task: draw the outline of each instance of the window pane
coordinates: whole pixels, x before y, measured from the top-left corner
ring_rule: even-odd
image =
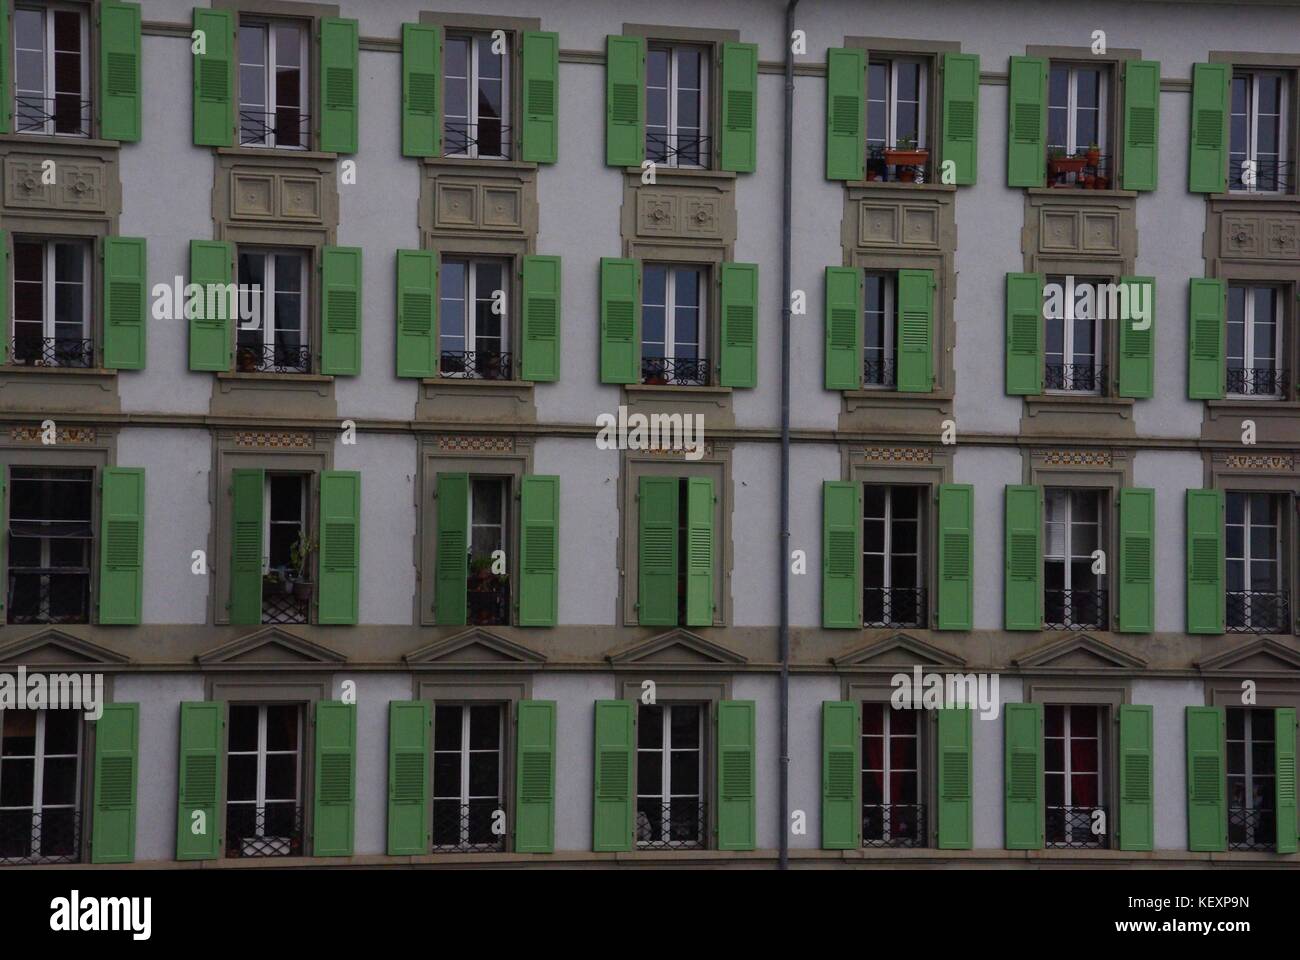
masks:
[[[228,709],[228,750],[233,751],[250,751],[258,748],[258,708],[255,706],[231,704]]]
[[[670,763],[671,791],[673,795],[692,794],[698,794],[700,788],[699,771],[699,753],[693,750],[687,751],[675,751],[671,753]]]
[[[500,745],[500,708],[496,705],[481,705],[470,707],[470,748],[475,750],[488,749],[498,749]]]
[[[228,755],[227,762],[227,772],[228,778],[227,799],[232,801],[257,800],[257,756],[253,754]]]
[[[674,706],[671,711],[670,718],[670,727],[671,747],[676,748],[694,748],[699,746],[700,709],[693,706]]]
[[[272,750],[298,750],[298,726],[299,708],[295,705],[277,704],[267,706],[267,749]]]
[[[297,787],[297,753],[289,754],[274,754],[266,757],[266,772],[265,797],[269,800],[289,800],[296,799]]]
[[[640,704],[637,723],[638,739],[638,746],[642,748],[660,748],[663,744],[663,705]]]

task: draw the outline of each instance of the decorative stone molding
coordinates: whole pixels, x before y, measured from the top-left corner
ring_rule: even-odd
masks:
[[[244,447],[269,448],[291,448],[310,449],[314,447],[314,438],[312,434],[304,432],[272,431],[237,431],[234,435],[235,446]]]
[[[213,206],[214,220],[227,226],[260,224],[275,228],[292,229],[297,227],[323,229],[332,236],[338,225],[339,205],[334,161],[309,155],[296,156],[285,151],[274,151],[265,156],[239,150],[227,151],[218,151]]]
[[[513,436],[505,435],[440,435],[436,437],[436,448],[441,452],[465,452],[476,453],[480,452],[511,453],[515,451],[515,441]]]
[[[1258,200],[1244,194],[1241,198],[1213,199],[1208,204],[1205,258],[1258,263],[1270,263],[1300,268],[1300,211],[1294,203],[1280,204],[1275,200]]]
[[[1274,455],[1259,454],[1255,455],[1239,454],[1229,454],[1224,458],[1224,463],[1227,468],[1234,469],[1269,471],[1295,471],[1295,456],[1280,454]]]
[[[864,451],[864,460],[869,463],[905,463],[928,464],[933,463],[933,453],[931,449],[924,447],[896,447],[892,448],[878,447],[866,447]]]
[[[1109,467],[1113,465],[1113,455],[1108,451],[1052,449],[1044,452],[1041,459],[1044,465],[1058,466]]]
[[[77,426],[56,427],[55,434],[55,445],[80,444],[93,444],[97,442],[97,430],[93,427]],[[30,425],[12,427],[10,431],[10,439],[15,442],[41,444],[44,431],[40,426]]]
[[[640,171],[629,171],[625,179],[622,225],[625,251],[637,243],[671,244],[675,243],[731,248],[736,236],[735,174],[715,171],[680,171],[659,167],[654,184],[642,184]]]
[[[1107,193],[1043,188],[1027,190],[1025,200],[1025,223],[1022,235],[1022,249],[1026,258],[1026,269],[1037,272],[1047,272],[1037,263],[1038,259],[1078,258],[1093,261],[1119,262],[1122,272],[1131,273],[1137,250],[1136,197]]]
[[[487,161],[437,159],[426,161],[422,167],[419,225],[423,236],[473,240],[506,238],[522,242],[526,248],[512,252],[529,252],[535,242],[538,222],[537,171],[533,165],[507,161]],[[468,247],[465,252],[478,252]]]

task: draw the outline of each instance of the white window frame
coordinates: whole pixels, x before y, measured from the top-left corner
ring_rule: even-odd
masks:
[[[1091,144],[1078,142],[1078,78],[1081,71],[1095,72],[1099,73],[1098,90],[1098,137],[1097,144],[1100,154],[1107,154],[1110,70],[1107,65],[1073,62],[1051,61],[1048,69],[1065,68],[1067,72],[1066,136],[1068,141],[1064,146],[1067,157],[1073,157],[1081,150],[1086,150]],[[1049,91],[1048,104],[1049,117],[1052,110],[1061,108],[1052,106]],[[1048,144],[1049,150],[1063,146]]]
[[[1286,180],[1280,166],[1286,163],[1289,101],[1289,77],[1284,71],[1270,70],[1239,69],[1233,72],[1230,84],[1242,79],[1247,80],[1247,129],[1244,160],[1255,164],[1254,184],[1248,185],[1233,181],[1230,175],[1228,187],[1230,192],[1277,194],[1286,192]],[[1279,184],[1278,190],[1263,190],[1259,185],[1259,83],[1265,77],[1280,80],[1279,90],[1278,139],[1277,162],[1280,168],[1273,180]],[[1231,168],[1231,158],[1236,152],[1231,141],[1228,146]]]
[[[1072,778],[1075,773],[1072,756],[1071,741],[1076,738],[1072,732],[1072,707],[1077,706],[1093,707],[1095,711],[1096,726],[1091,736],[1079,735],[1080,740],[1095,739],[1097,764],[1096,771],[1077,771],[1083,774],[1095,774],[1097,781],[1097,805],[1090,809],[1104,809],[1106,793],[1104,752],[1105,710],[1100,704],[1050,704],[1046,706],[1062,709],[1062,737],[1054,737],[1047,734],[1044,727],[1044,775],[1059,775],[1063,777],[1062,807],[1048,806],[1045,792],[1044,797],[1044,810],[1061,809],[1063,813],[1068,808],[1083,808],[1074,800]],[[1063,743],[1063,770],[1046,769],[1046,741],[1060,739]],[[1070,839],[1067,823],[1066,837],[1060,841],[1048,841],[1048,845],[1066,845]],[[1105,834],[1098,836],[1098,845],[1103,847]]]
[[[466,125],[466,150],[459,153],[444,149],[444,156],[477,159],[510,159],[514,135],[511,122],[511,37],[508,32],[505,36],[506,49],[501,56],[502,66],[501,89],[501,141],[503,152],[498,154],[480,152],[478,144],[479,107],[478,93],[481,76],[480,65],[480,40],[490,37],[486,33],[455,31],[446,36],[446,41],[467,41],[468,51],[466,66],[468,77],[456,77],[466,82],[467,112],[463,117]],[[461,120],[462,114],[452,114],[448,109],[442,121],[445,147],[447,122],[453,117]],[[446,103],[445,82],[448,77],[444,66],[443,81],[443,98]]]
[[[468,501],[467,511],[470,519],[469,540],[469,550],[473,549],[475,529],[499,530],[498,541],[501,545],[500,549],[508,551],[509,509],[511,486],[510,478],[493,475],[470,475],[467,493]],[[502,492],[501,501],[501,514],[497,522],[481,522],[477,520],[474,507],[474,495],[475,487],[484,484],[494,484],[500,486]]]
[[[892,57],[882,63],[887,69],[886,96],[876,101],[886,103],[886,134],[884,144],[884,149],[896,149],[898,138],[897,128],[898,110],[898,70],[901,65],[918,66],[918,113],[916,149],[928,149],[928,97],[929,61],[918,57]],[[868,86],[866,93],[869,100],[874,99]],[[872,63],[882,62],[874,59]]]
[[[882,561],[884,583],[880,586],[887,591],[893,589],[892,578],[892,561],[895,555],[892,542],[893,508],[893,493],[897,488],[912,485],[895,483],[881,484],[870,483],[863,486],[883,488],[885,494],[883,518],[866,516],[865,497],[863,521],[883,522],[884,526],[883,552],[867,550],[864,535],[863,550],[864,562],[867,557],[880,557]],[[918,488],[918,507],[916,519],[900,518],[899,522],[914,522],[917,527],[917,549],[915,557],[916,577],[916,587],[924,587],[924,572],[922,559],[924,542],[922,538],[924,531],[923,488]]]
[[[709,127],[711,102],[709,84],[712,62],[711,49],[700,44],[654,42],[649,45],[649,51],[668,52],[668,68],[667,85],[666,89],[667,113],[664,135],[667,141],[664,146],[665,158],[653,162],[666,167],[708,169],[712,167],[713,147]],[[698,145],[699,163],[682,162],[679,157],[678,107],[680,60],[682,53],[689,51],[700,56],[699,118]],[[652,89],[647,73],[646,90]],[[647,132],[650,126],[647,109]]]
[[[34,237],[20,234],[14,238],[14,244],[39,243],[42,247],[42,337],[46,339],[57,339],[56,322],[56,305],[57,287],[61,284],[56,278],[56,249],[59,245],[79,248],[82,264],[82,277],[80,283],[82,288],[81,335],[78,339],[90,339],[91,300],[93,296],[91,271],[93,252],[90,241],[58,237]],[[11,270],[10,288],[8,292],[10,303],[10,328],[7,334],[11,343],[16,339],[18,321],[16,316],[17,288],[19,283],[28,283],[17,279],[16,270]],[[63,285],[74,285],[65,281]]]
[[[31,759],[34,764],[31,805],[0,806],[1,811],[29,811],[34,817],[39,811],[43,818],[45,810],[72,809],[75,817],[81,810],[83,755],[85,746],[84,723],[77,722],[77,742],[75,754],[46,753],[46,722],[49,709],[40,709],[36,712],[36,727],[33,754],[14,754],[5,756],[5,761]],[[73,800],[71,804],[45,804],[43,800],[44,778],[44,760],[49,759],[65,759],[76,758]],[[39,860],[47,856],[40,851],[39,838],[33,830],[33,845],[30,855],[14,860]],[[0,711],[0,745],[3,741],[3,711]],[[75,859],[80,860],[81,852],[79,848],[75,852]],[[77,830],[77,840],[80,845],[82,831]],[[4,763],[0,763],[0,777],[3,774]],[[0,864],[7,862],[6,858],[0,858]]]
[[[705,763],[706,745],[706,705],[701,703],[661,702],[661,738],[659,747],[642,747],[638,740],[636,750],[638,768],[640,754],[645,753],[659,753],[661,762],[660,787],[659,793],[644,793],[638,778],[636,797],[637,801],[646,800],[658,800],[662,811],[658,839],[641,838],[640,815],[638,811],[637,846],[657,846],[672,837],[670,809],[673,800],[695,800],[698,808],[705,804],[707,787]],[[697,786],[694,792],[674,793],[672,789],[671,759],[673,753],[692,753],[697,755]],[[695,711],[697,726],[696,747],[672,747],[672,716],[676,711]],[[700,834],[696,841],[673,841],[673,847],[705,847],[707,839],[707,823],[699,823]],[[638,723],[645,721],[638,715]]]
[[[266,551],[262,559],[263,576],[270,572],[270,557],[271,531],[273,526],[291,526],[293,521],[282,520],[273,522],[271,515],[272,500],[271,491],[273,477],[292,477],[298,480],[300,492],[299,498],[300,516],[297,522],[300,538],[308,531],[308,474],[269,472],[265,475],[263,494],[263,541]]]
[[[294,794],[291,799],[281,798],[271,799],[269,803],[276,806],[292,805],[296,808],[301,807],[303,790],[302,777],[303,755],[303,710],[300,705],[288,704],[262,704],[236,703],[231,706],[245,708],[256,707],[258,714],[258,733],[257,746],[252,750],[231,750],[227,745],[227,760],[233,756],[256,756],[256,777],[255,796],[253,800],[230,800],[227,786],[226,806],[252,806],[262,812],[261,823],[255,822],[255,832],[253,836],[262,841],[277,854],[286,855],[290,853],[291,839],[286,837],[267,837],[265,830],[266,814],[268,802],[266,795],[266,770],[268,757],[293,755],[295,759]],[[269,706],[294,706],[297,720],[296,748],[292,750],[271,750],[268,746],[268,710]]]
[[[1105,491],[1100,489],[1069,487],[1047,487],[1044,492],[1043,529],[1043,559],[1045,568],[1048,561],[1061,561],[1063,565],[1063,581],[1062,590],[1073,592],[1076,588],[1073,584],[1073,560],[1091,559],[1091,554],[1083,555],[1074,553],[1074,525],[1087,525],[1087,521],[1074,521],[1074,498],[1082,493],[1097,499],[1096,520],[1095,524],[1097,549],[1105,551],[1106,517],[1107,500]],[[1049,553],[1051,542],[1050,527],[1054,525],[1063,526],[1063,553]],[[1058,496],[1063,502],[1063,518],[1053,521],[1048,520],[1047,501]],[[1109,566],[1105,573],[1089,574],[1095,579],[1090,586],[1077,588],[1091,590],[1109,590]],[[1101,624],[1097,629],[1105,629],[1106,624]]]
[[[299,288],[298,292],[300,306],[297,330],[301,349],[310,350],[312,346],[310,332],[308,292],[308,253],[302,249],[286,248],[245,247],[236,249],[236,267],[240,257],[260,257],[262,261],[262,285],[258,301],[261,313],[260,326],[256,328],[262,349],[276,345],[276,333],[280,328],[277,312],[276,258],[280,256],[296,257],[299,265]],[[238,333],[245,329],[241,318],[236,324],[236,347],[238,347]]]
[[[90,104],[90,78],[92,59],[89,47],[89,7],[69,4],[50,3],[39,6],[15,5],[14,14],[21,10],[35,11],[42,15],[45,48],[40,52],[44,58],[41,97],[46,118],[39,129],[32,127],[19,130],[18,100],[20,96],[17,86],[17,45],[16,30],[10,40],[15,62],[12,68],[14,107],[13,119],[14,129],[17,133],[87,139],[91,134],[93,104]],[[79,18],[80,32],[81,88],[80,92],[79,123],[84,126],[84,132],[60,133],[55,129],[55,33],[53,12],[74,12]],[[21,48],[25,51],[36,52],[31,48]],[[29,94],[36,91],[22,91]]]
[[[1094,316],[1080,317],[1078,313],[1078,292],[1085,285],[1093,286],[1092,314],[1098,313],[1098,300],[1097,291],[1102,285],[1118,282],[1108,278],[1081,278],[1075,277],[1076,302],[1067,311],[1074,314],[1074,319],[1066,319],[1066,304],[1062,303],[1062,309],[1059,316],[1044,315],[1044,324],[1060,323],[1062,328],[1062,341],[1061,364],[1066,367],[1077,367],[1075,319],[1085,319],[1091,322],[1093,333],[1092,351],[1094,373],[1093,377],[1094,385],[1091,389],[1055,388],[1044,388],[1046,394],[1098,396],[1104,394],[1106,378],[1099,371],[1105,364],[1104,350],[1105,342],[1105,320]],[[1066,275],[1052,275],[1045,278],[1048,283],[1059,283],[1064,290]],[[1044,330],[1045,365],[1051,362],[1046,359],[1047,329]]]
[[[879,804],[868,804],[864,790],[858,814],[861,818],[867,809],[879,807],[888,808],[905,805],[892,797],[892,773],[914,773],[916,777],[916,799],[914,804],[906,804],[923,810],[926,805],[925,781],[923,768],[922,733],[925,716],[922,711],[914,711],[914,733],[894,733],[892,729],[895,711],[886,703],[874,701],[864,701],[861,706],[862,714],[868,709],[878,709],[882,717],[881,734],[867,734],[863,724],[858,730],[861,764],[859,776],[881,774],[881,800]],[[913,740],[915,744],[914,756],[915,766],[910,768],[894,766],[890,739]],[[866,739],[881,737],[881,769],[867,767]],[[896,835],[893,819],[882,810],[882,836],[869,839],[885,841],[904,838],[901,834]],[[918,845],[925,845],[926,835],[922,832],[918,838]],[[919,818],[921,829],[924,829],[924,818]]]
[[[697,361],[707,366],[709,359],[709,330],[707,325],[710,288],[710,273],[707,267],[700,265],[676,263],[653,263],[645,266],[665,270],[664,304],[651,304],[646,301],[643,288],[641,310],[648,306],[662,307],[664,311],[664,360],[677,360],[679,343],[676,332],[676,287],[679,271],[689,271],[695,273],[698,278],[697,331],[696,358],[684,357],[680,359]],[[646,342],[643,334],[642,345]]]
[[[883,390],[895,389],[897,380],[897,365],[896,342],[897,314],[896,298],[897,276],[896,271],[867,271],[866,278],[879,277],[882,283],[884,294],[883,320],[884,336],[883,352],[879,359],[881,363],[894,365],[892,376],[886,375],[882,367],[882,382],[874,383],[864,381],[865,388]],[[865,374],[865,363],[868,358],[867,333],[869,320],[876,315],[864,295],[863,332],[863,358]]]
[[[265,132],[261,140],[244,140],[242,118],[238,118],[239,134],[239,146],[247,147],[307,151],[312,145],[312,119],[310,88],[310,59],[309,30],[307,24],[293,19],[256,17],[240,21],[237,30],[252,28],[262,30],[264,62],[260,64],[246,64],[240,57],[240,45],[236,36],[237,77],[243,66],[258,66],[264,69],[264,85],[262,93],[264,99],[265,115],[262,122]],[[307,118],[300,126],[302,143],[282,145],[276,142],[275,119],[277,108],[275,79],[277,71],[275,32],[277,27],[293,27],[299,33],[299,65],[300,69],[299,102],[300,116]],[[237,112],[244,112],[243,88],[241,84],[238,93]]]
[[[458,797],[440,796],[433,791],[431,771],[430,791],[433,801],[457,801],[463,808],[468,808],[473,800],[494,800],[498,805],[495,809],[504,809],[504,761],[506,749],[505,736],[505,709],[501,704],[478,702],[467,702],[455,704],[441,703],[437,707],[459,708],[461,721],[460,744],[456,751],[460,760],[459,793]],[[470,796],[470,764],[471,754],[497,753],[497,795],[493,797]],[[470,733],[472,709],[490,706],[497,708],[498,729],[496,749],[471,748]],[[488,850],[495,851],[501,849],[498,843],[473,843],[470,839],[469,817],[462,817],[459,823],[458,842],[455,846],[435,843],[434,850]],[[436,740],[433,754],[453,752],[436,749]]]
[[[1283,317],[1285,310],[1283,303],[1283,291],[1279,288],[1268,284],[1230,283],[1228,324],[1232,325],[1231,306],[1231,289],[1244,289],[1242,318],[1243,328],[1243,344],[1242,369],[1253,370],[1259,367],[1255,357],[1256,347],[1256,301],[1255,292],[1260,289],[1271,289],[1274,294],[1274,355],[1271,368],[1275,374],[1284,368],[1283,357],[1284,342],[1283,335]],[[1279,399],[1283,397],[1286,388],[1279,378],[1271,394],[1226,392],[1228,398],[1258,399],[1271,397]],[[1235,358],[1227,356],[1229,363]]]
[[[1267,789],[1275,789],[1276,780],[1277,734],[1275,725],[1272,742],[1274,765],[1274,774],[1258,774],[1254,772],[1253,756],[1255,743],[1268,742],[1254,738],[1253,719],[1257,712],[1268,708],[1250,707],[1229,707],[1243,711],[1243,739],[1237,740],[1225,732],[1225,751],[1230,749],[1232,744],[1242,743],[1244,758],[1243,774],[1226,773],[1227,787],[1227,804],[1231,806],[1231,784],[1235,779],[1243,782],[1243,806],[1238,809],[1249,811],[1270,809],[1255,803],[1254,790],[1256,778],[1262,779]],[[1254,823],[1248,820],[1245,826],[1246,834],[1245,845],[1253,847],[1256,843]],[[1278,812],[1275,808],[1274,840],[1277,832],[1276,818]]]
[[[1283,565],[1284,532],[1283,515],[1285,504],[1280,494],[1267,491],[1246,491],[1228,490],[1224,497],[1237,496],[1242,497],[1242,524],[1235,524],[1229,520],[1225,511],[1225,536],[1224,540],[1225,564],[1241,563],[1244,575],[1242,581],[1247,594],[1287,593],[1284,577],[1285,569]],[[1276,524],[1254,522],[1252,515],[1253,494],[1263,493],[1274,501]],[[1273,529],[1274,558],[1257,558],[1252,555],[1253,529]],[[1255,563],[1268,563],[1273,565],[1276,571],[1274,580],[1276,587],[1275,591],[1256,590],[1252,571]],[[1229,555],[1227,529],[1236,526],[1242,527],[1242,556]],[[1247,615],[1242,627],[1251,627],[1249,614],[1250,606],[1246,606]]]
[[[491,303],[497,290],[489,291],[487,298],[479,296],[479,267],[490,264],[500,267],[501,283],[499,289],[502,294],[503,311],[500,324],[501,332],[499,353],[508,354],[511,348],[510,283],[512,266],[509,260],[492,257],[457,257],[444,258],[443,267],[448,262],[463,264],[465,270],[464,299],[454,300],[444,297],[439,283],[439,318],[444,316],[442,308],[443,303],[460,302],[464,323],[464,353],[478,353],[477,310],[473,308],[481,301]],[[438,374],[445,377],[467,377],[469,373],[468,366],[465,372]],[[442,337],[444,328],[440,322],[438,351],[440,356],[443,351]]]

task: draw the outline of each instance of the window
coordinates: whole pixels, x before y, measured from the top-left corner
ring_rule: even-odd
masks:
[[[229,706],[227,810],[226,815],[226,857],[294,856],[303,854],[302,787],[302,710],[299,704],[241,704]]]
[[[13,338],[12,363],[22,365],[90,368],[94,366],[94,341],[90,335],[92,250],[89,241],[15,237],[13,247]]]
[[[670,167],[708,167],[711,160],[711,145],[707,124],[709,97],[708,85],[709,57],[706,48],[686,45],[650,43],[646,50],[646,159]]]
[[[674,849],[706,846],[707,824],[704,787],[705,781],[704,733],[705,707],[701,704],[677,703],[648,704],[639,703],[637,724],[637,808],[635,838],[639,849]]]
[[[511,133],[508,125],[510,80],[510,41],[505,38],[499,51],[494,51],[495,42],[491,34],[449,34],[444,41],[445,89],[444,149],[447,156],[477,158],[510,159]]]
[[[643,268],[642,339],[641,379],[644,384],[704,385],[709,383],[706,330],[707,269],[693,266],[646,263]]]
[[[505,571],[508,539],[508,508],[510,501],[510,479],[505,477],[470,476],[470,549],[467,586],[467,615],[469,624],[486,625],[506,625],[510,623],[510,596],[509,581]]]
[[[508,310],[510,265],[508,261],[452,258],[442,260],[439,278],[439,327],[440,375],[446,377],[477,379],[510,380],[513,375],[513,358],[509,350],[510,346]]]
[[[1228,847],[1237,850],[1274,850],[1276,842],[1276,771],[1275,710],[1228,707],[1226,711],[1227,787],[1228,805]]]
[[[307,476],[302,474],[267,474],[264,490],[263,516],[265,517],[262,542],[269,546],[264,562],[263,599],[263,623],[309,623],[310,595],[294,582],[300,580],[310,589],[311,568],[300,570],[300,552],[307,541],[308,521]]]
[[[91,133],[90,70],[87,11],[84,7],[51,4],[41,7],[17,6],[13,12],[14,49],[15,133],[88,137]]]
[[[1048,847],[1104,847],[1108,832],[1093,833],[1096,811],[1103,811],[1102,745],[1104,708],[1094,705],[1063,705],[1045,704],[1044,709],[1044,733],[1045,839]]]
[[[918,58],[876,59],[873,55],[868,64],[867,87],[867,179],[924,182],[928,171],[928,146],[927,137],[929,62]]]
[[[505,711],[499,704],[437,705],[434,710],[433,803],[433,846],[435,850],[492,851],[504,849],[503,748]]]
[[[914,847],[927,845],[922,787],[921,732],[920,712],[908,709],[893,709],[889,702],[867,702],[862,704],[862,840],[864,846]]]
[[[1047,136],[1049,185],[1058,186],[1105,187],[1110,181],[1110,158],[1106,153],[1108,137],[1108,103],[1110,71],[1107,67],[1054,61],[1050,67],[1048,85],[1048,117]]]
[[[15,466],[10,469],[9,537],[8,550],[8,622],[14,624],[89,623],[89,601],[91,578],[93,470],[31,468]]]
[[[926,621],[925,574],[922,553],[922,488],[916,486],[868,485],[864,488],[863,583],[864,624],[869,627],[921,627]]]
[[[1288,592],[1284,586],[1282,560],[1283,529],[1282,525],[1283,497],[1277,493],[1228,491],[1225,495],[1225,552],[1227,581],[1226,602],[1226,629],[1230,632],[1265,633],[1290,631]]]
[[[896,277],[892,274],[881,274],[868,272],[865,276],[864,308],[865,314],[864,356],[864,382],[867,387],[894,387],[896,383],[895,309]]]
[[[1103,548],[1103,515],[1107,493],[1099,490],[1048,488],[1044,494],[1044,519],[1045,623],[1051,629],[1108,629],[1108,603],[1106,574],[1093,569],[1104,570],[1097,552]]]
[[[307,373],[312,369],[306,291],[307,255],[304,251],[239,248],[237,258],[238,283],[240,290],[240,319],[237,325],[236,369],[240,372]]]
[[[241,145],[287,149],[307,149],[310,144],[310,117],[308,103],[308,33],[305,25],[299,22],[278,20],[241,20],[238,31],[239,75],[239,125]]]
[[[80,861],[81,819],[82,713],[72,710],[0,710],[0,864],[75,862]]]
[[[1283,398],[1289,373],[1282,368],[1283,347],[1280,291],[1272,286],[1228,284],[1228,292],[1226,392],[1228,396]]]
[[[1045,310],[1045,348],[1044,391],[1049,392],[1074,392],[1098,395],[1105,392],[1106,368],[1103,362],[1103,324],[1095,305],[1100,304],[1100,294],[1093,295],[1112,280],[1096,278],[1073,278],[1072,286],[1066,282],[1072,278],[1061,276],[1049,276],[1046,283],[1059,285],[1061,289],[1075,292],[1073,309]]]
[[[1283,72],[1244,70],[1233,73],[1231,92],[1229,190],[1241,192],[1280,192],[1290,188],[1289,164],[1285,159],[1287,147],[1286,143],[1288,78]]]

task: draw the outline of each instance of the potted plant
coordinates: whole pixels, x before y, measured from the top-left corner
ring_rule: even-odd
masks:
[[[1095,143],[1091,143],[1084,153],[1085,158],[1088,165],[1094,167],[1098,165],[1100,158],[1099,146]]]
[[[1072,173],[1077,174],[1081,172],[1086,164],[1086,158],[1082,156],[1069,157],[1062,148],[1054,148],[1049,157],[1049,171],[1054,176]]]
[[[315,552],[317,545],[315,538],[309,537],[305,533],[290,547],[290,560],[293,576],[292,591],[295,598],[301,602],[310,600],[313,584],[310,579],[309,566],[311,555]]]
[[[895,147],[884,149],[885,163],[901,168],[898,172],[899,180],[905,182],[912,182],[915,177],[915,167],[924,166],[928,161],[929,153],[927,149],[918,148],[914,137],[901,137],[896,142]]]

